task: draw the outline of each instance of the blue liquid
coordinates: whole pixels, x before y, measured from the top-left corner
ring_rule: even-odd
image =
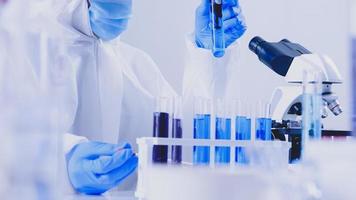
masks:
[[[236,135],[236,140],[251,140],[251,119],[247,118],[243,116],[237,116],[236,119],[235,123]],[[236,147],[236,153],[235,160],[237,163],[246,164],[249,162],[246,153],[246,149],[243,147]]]
[[[214,56],[217,57],[222,57],[225,53],[225,45],[224,32],[223,25],[222,4],[218,4],[214,2],[212,5],[212,13],[211,17],[213,22],[213,28],[212,32],[213,36],[213,46],[212,51]]]
[[[322,103],[321,104],[322,99],[320,95],[303,94],[303,99],[303,127],[308,130],[308,134],[311,138],[316,139],[321,139],[321,132],[322,134],[321,125],[321,120],[320,122],[321,116],[321,112],[320,108]]]
[[[215,135],[216,139],[220,139],[229,140],[231,139],[231,119],[220,118],[216,118],[216,128]],[[215,150],[215,162],[218,163],[229,163],[230,161],[230,148],[228,147],[216,147]]]
[[[308,136],[309,137],[315,139],[321,139],[321,121],[320,123],[321,115],[321,104],[322,99],[320,95],[304,94],[303,93],[302,122],[302,127],[301,148],[301,159],[303,159],[305,153],[304,152],[306,141]]]
[[[170,114],[166,113],[155,112],[154,114],[153,131],[153,137],[157,137],[168,138],[168,134],[169,130],[168,131],[169,123],[169,115]],[[153,162],[158,163],[167,163],[168,157],[168,146],[166,145],[154,145],[153,148],[152,158]]]
[[[173,119],[172,124],[172,138],[182,138],[183,135],[182,130],[182,124],[181,119]],[[181,163],[182,159],[182,146],[173,145],[172,148],[171,156],[172,162],[177,163]]]
[[[259,140],[266,140],[264,141],[272,140],[272,130],[271,132],[272,124],[272,120],[269,118],[257,118],[256,121],[256,139]]]
[[[199,115],[195,115],[194,122],[194,139],[210,139],[210,124],[211,116],[208,114],[197,114]],[[210,161],[210,149],[209,147],[199,146],[194,146],[193,149],[193,163],[196,164],[208,164]]]
[[[235,124],[236,130],[236,140],[251,140],[251,119],[242,116],[238,116],[237,115]]]

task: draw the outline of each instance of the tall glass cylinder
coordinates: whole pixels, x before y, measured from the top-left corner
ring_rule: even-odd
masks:
[[[351,41],[352,51],[352,76],[353,84],[352,88],[353,94],[353,115],[352,119],[353,129],[353,136],[356,137],[356,1],[351,1],[352,5],[350,15],[351,13],[351,23],[352,37]]]
[[[261,101],[259,102],[258,102],[256,110],[256,128],[255,126],[256,132],[256,140],[272,140],[272,124],[270,108],[271,107],[270,103]]]
[[[303,76],[303,86],[302,121],[302,157],[304,149],[307,145],[305,144],[308,142],[309,138],[317,140],[321,139],[322,129],[321,122],[322,106],[323,108],[322,101],[322,86],[321,71],[304,71]]]
[[[215,134],[215,138],[218,140],[230,140],[231,138],[231,113],[230,115],[231,110],[229,102],[227,100],[219,99],[216,104],[216,109]],[[228,147],[216,147],[215,150],[215,162],[218,163],[229,163],[230,161],[230,148]]]
[[[175,97],[173,100],[173,105],[172,124],[172,138],[181,138],[183,137],[182,124],[182,118],[183,114],[182,113],[182,101],[181,97]],[[182,146],[178,146],[174,145],[172,147],[172,151],[171,156],[172,162],[177,163],[181,163],[182,159]]]
[[[212,40],[213,44],[212,49],[213,55],[216,57],[222,57],[225,53],[225,45],[224,34],[224,30],[223,21],[224,23],[223,16],[223,4],[222,0],[211,0],[211,11],[212,31]]]
[[[251,140],[251,114],[249,105],[245,102],[238,100],[237,99],[234,103],[235,117],[235,130],[236,134],[235,139],[238,140]],[[244,164],[248,163],[248,161],[246,153],[245,148],[241,147],[236,147],[235,151],[236,151],[235,157],[235,161],[238,163]]]
[[[169,98],[165,97],[161,97],[156,99],[156,108],[154,113],[153,128],[153,137],[155,137],[168,138],[169,134],[169,102]],[[164,145],[154,145],[153,148],[152,159],[154,163],[167,163],[168,157],[168,146]]]
[[[211,100],[206,98],[196,97],[194,101],[194,139],[210,139],[210,133],[211,113],[212,110],[211,105]],[[194,146],[193,149],[193,163],[196,164],[209,164],[210,160],[210,149],[209,147],[201,146]]]

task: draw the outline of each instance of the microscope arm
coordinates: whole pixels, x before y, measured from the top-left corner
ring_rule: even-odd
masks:
[[[288,110],[289,112],[291,106],[292,106],[296,103],[301,100],[302,88],[297,86],[287,86],[283,87],[279,87],[275,89],[272,95],[271,103],[272,109],[272,119],[276,120],[278,122],[282,122],[282,120],[287,120],[296,121],[297,115],[289,114],[288,115]]]

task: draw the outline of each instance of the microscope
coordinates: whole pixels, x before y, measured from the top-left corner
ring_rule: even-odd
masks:
[[[287,139],[292,143],[292,147],[290,151],[290,161],[299,160],[301,151],[302,122],[303,82],[303,73],[306,71],[316,71],[321,72],[322,90],[322,108],[321,117],[325,119],[328,115],[328,110],[336,116],[342,113],[342,109],[339,103],[337,95],[332,90],[334,84],[341,84],[342,80],[341,76],[334,62],[328,57],[324,55],[314,54],[299,44],[293,43],[286,39],[276,43],[270,43],[257,36],[252,39],[249,44],[249,49],[257,55],[259,60],[271,69],[276,73],[284,77],[289,84],[286,86],[276,88],[272,96],[271,102],[272,120],[273,120],[272,127],[273,138],[284,141]],[[323,128],[322,133],[323,136],[347,136],[352,133],[346,131],[324,130]]]

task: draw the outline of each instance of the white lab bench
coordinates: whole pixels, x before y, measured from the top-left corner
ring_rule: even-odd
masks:
[[[103,195],[85,195],[77,194],[69,195],[65,196],[64,200],[139,200],[134,196],[134,192],[130,191],[124,191],[126,192],[118,191],[111,191],[113,192],[108,192]]]

